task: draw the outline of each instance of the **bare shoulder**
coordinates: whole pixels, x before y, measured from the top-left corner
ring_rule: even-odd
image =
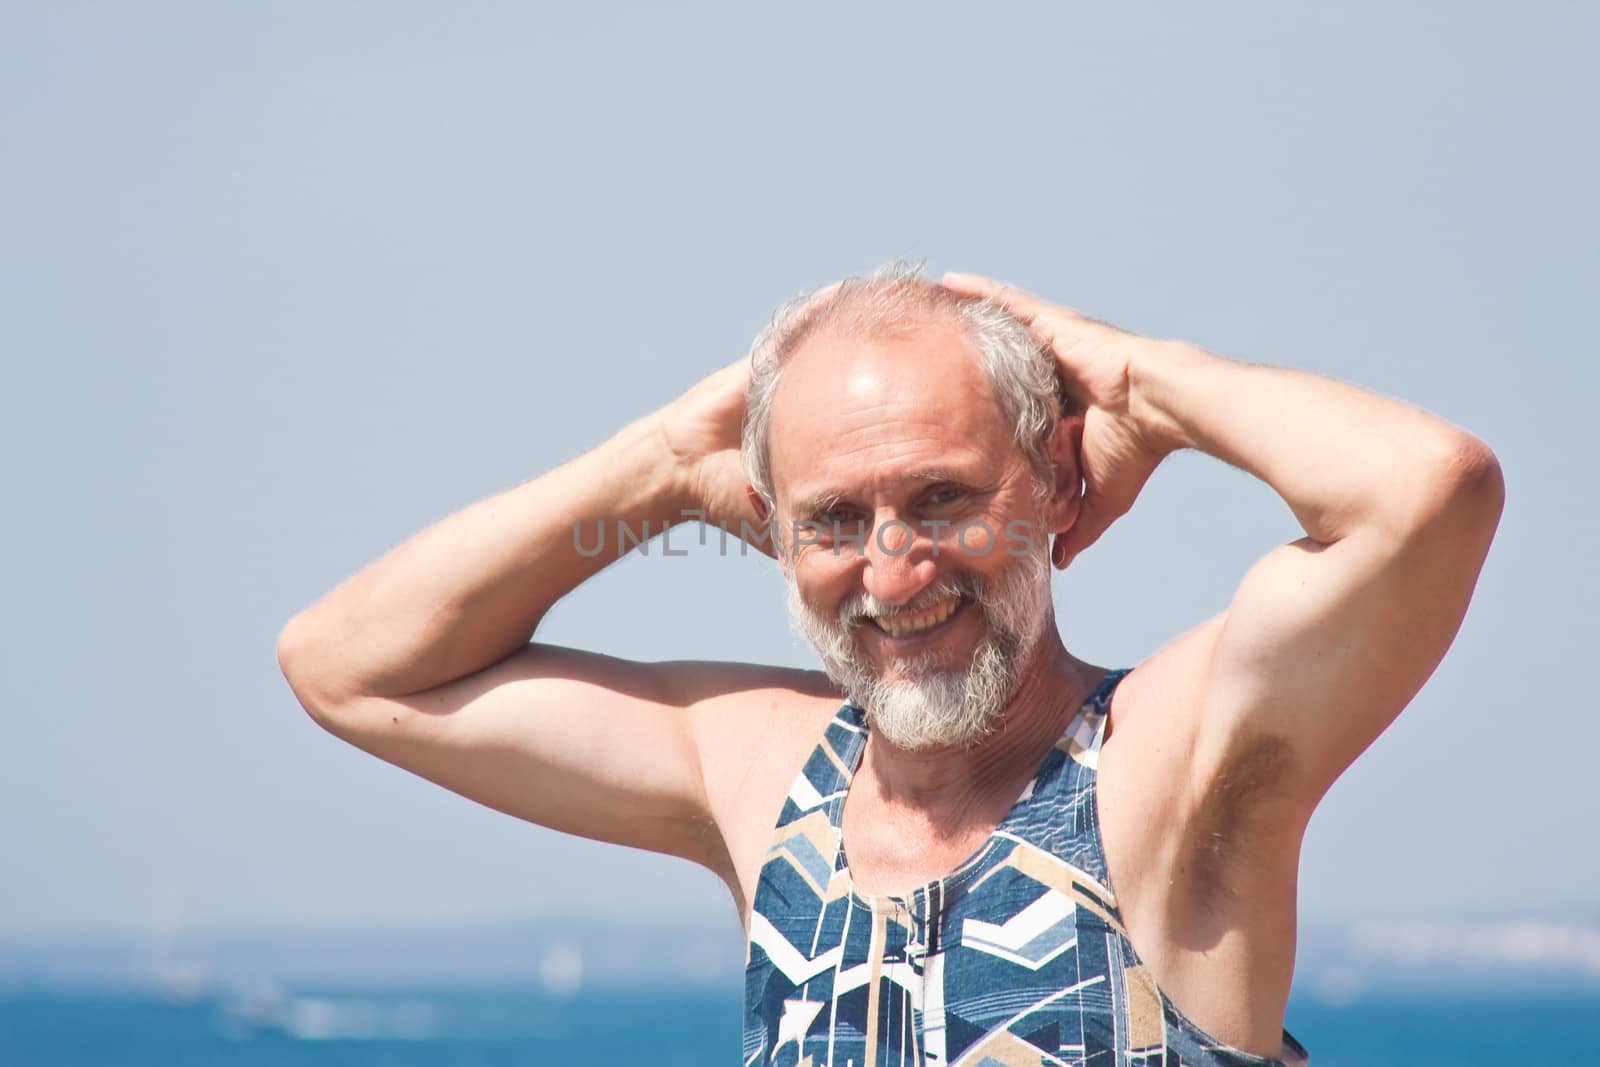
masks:
[[[731,768],[746,768],[770,759],[784,760],[783,749],[796,745],[812,746],[844,697],[822,672],[744,664],[719,665],[717,690],[694,702],[690,723],[697,751],[701,754],[708,789],[718,782],[726,784]],[[739,770],[738,778],[748,778],[749,770]]]
[[[732,869],[722,873],[743,921],[747,915],[762,862],[788,790],[843,701],[843,695],[822,672],[754,665],[719,665],[717,692],[695,703],[691,724],[711,814],[720,828]]]

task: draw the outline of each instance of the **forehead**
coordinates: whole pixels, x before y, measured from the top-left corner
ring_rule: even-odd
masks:
[[[825,333],[807,339],[788,359],[773,400],[768,442],[775,491],[780,501],[801,499],[836,489],[867,492],[932,471],[968,472],[974,477],[992,477],[1008,462],[1021,459],[966,333],[954,324],[934,322],[889,337],[860,339]]]

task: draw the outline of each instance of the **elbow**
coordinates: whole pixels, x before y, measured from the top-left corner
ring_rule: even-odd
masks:
[[[1458,433],[1444,439],[1434,458],[1412,524],[1414,530],[1483,542],[1485,550],[1499,523],[1505,500],[1504,475],[1498,458],[1484,442],[1466,433]]]
[[[279,634],[276,646],[276,655],[280,671],[300,705],[320,725],[330,729],[330,712],[334,704],[327,687],[318,682],[320,675],[315,663],[317,650],[324,644],[313,632],[303,611],[290,620]]]
[[[1497,524],[1503,509],[1505,497],[1504,474],[1498,458],[1485,442],[1464,432],[1451,441],[1445,451],[1441,464],[1440,481],[1446,498],[1458,512],[1464,511],[1479,516],[1492,527]]]

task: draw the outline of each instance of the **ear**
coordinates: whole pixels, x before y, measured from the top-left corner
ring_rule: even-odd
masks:
[[[1055,473],[1054,493],[1050,507],[1049,519],[1051,533],[1062,535],[1073,527],[1081,515],[1082,495],[1082,480],[1081,449],[1084,421],[1083,415],[1067,415],[1058,420],[1050,438],[1049,449]]]
[[[772,525],[772,510],[757,490],[751,484],[746,484],[745,490],[747,498],[758,522],[770,529]],[[771,554],[776,558],[785,577],[789,576],[787,556],[781,551],[780,545],[773,542]],[[778,537],[779,531],[773,529],[772,534],[774,538]]]
[[[746,483],[745,492],[758,521],[765,523],[770,521],[769,508],[766,502],[753,485]]]

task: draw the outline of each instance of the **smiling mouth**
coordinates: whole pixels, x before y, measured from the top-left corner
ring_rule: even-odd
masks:
[[[884,617],[869,617],[869,621],[881,632],[893,638],[904,638],[918,635],[944,623],[963,605],[965,599],[958,595],[915,613],[900,614]]]

